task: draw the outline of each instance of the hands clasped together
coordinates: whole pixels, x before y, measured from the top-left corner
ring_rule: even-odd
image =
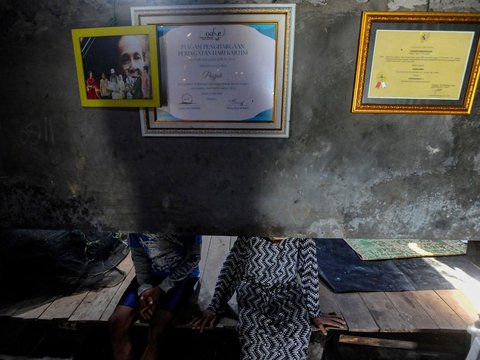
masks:
[[[158,287],[154,287],[147,289],[141,293],[140,298],[140,316],[145,320],[150,320],[152,317],[160,299],[162,295],[162,290]]]

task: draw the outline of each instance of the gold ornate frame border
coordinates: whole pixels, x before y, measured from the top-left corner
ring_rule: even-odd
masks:
[[[357,59],[352,107],[352,113],[401,113],[424,114],[445,114],[468,115],[471,111],[478,81],[480,62],[480,42],[478,41],[480,33],[480,13],[451,13],[429,12],[363,12],[362,16]],[[433,100],[427,100],[422,103],[403,104],[393,101],[389,103],[385,101],[377,103],[365,102],[365,92],[367,75],[367,64],[371,64],[371,43],[373,27],[377,22],[379,27],[383,24],[391,24],[395,23],[402,24],[403,28],[411,26],[415,28],[418,24],[425,25],[440,26],[444,24],[449,24],[450,28],[455,28],[455,24],[467,24],[472,27],[475,34],[472,44],[468,61],[471,65],[465,73],[463,81],[466,85],[460,97],[463,101],[459,104],[448,103],[448,100],[438,101],[437,105]]]

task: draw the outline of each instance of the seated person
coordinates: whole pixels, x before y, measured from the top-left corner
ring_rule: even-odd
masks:
[[[150,323],[147,346],[141,359],[157,359],[159,340],[170,323],[179,307],[192,293],[199,276],[198,264],[200,259],[201,243],[201,236],[176,236],[146,233],[130,233],[128,239],[136,276],[120,301],[109,320],[109,326],[114,359],[132,359],[133,355],[131,338],[128,334],[132,324],[139,318]]]
[[[238,329],[242,360],[252,360],[256,359],[269,360],[287,359],[306,360],[312,324],[318,328],[323,335],[327,335],[327,328],[341,329],[345,328],[345,321],[339,316],[321,313],[319,301],[320,293],[315,244],[312,239],[284,238],[239,237],[235,243],[220,272],[214,294],[208,309],[193,319],[192,327],[201,331],[215,323],[218,318],[225,310],[228,301],[236,291],[239,313]]]

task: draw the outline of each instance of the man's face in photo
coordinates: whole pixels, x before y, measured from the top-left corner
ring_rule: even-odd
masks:
[[[137,69],[142,71],[143,67],[146,63],[145,59],[146,57],[146,40],[141,36],[131,35],[133,36],[123,36],[120,40],[118,45],[120,65],[124,72],[126,76],[133,77],[137,77],[138,75]]]

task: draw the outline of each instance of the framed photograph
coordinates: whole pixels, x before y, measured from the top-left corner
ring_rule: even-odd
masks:
[[[479,54],[480,14],[476,13],[395,12],[364,12],[362,18],[354,90],[352,112],[365,113],[408,113],[431,114],[470,114],[477,85],[480,59]]]
[[[159,47],[161,107],[139,110],[143,136],[245,137],[273,137],[284,138],[289,136],[289,121],[295,9],[295,4],[285,5],[227,5],[136,7],[131,8],[132,21],[134,25],[155,25]]]
[[[80,29],[72,29],[72,35],[81,104],[85,107],[144,107],[159,106],[160,102],[158,66],[158,51],[155,26],[138,26],[136,27],[119,27]]]

